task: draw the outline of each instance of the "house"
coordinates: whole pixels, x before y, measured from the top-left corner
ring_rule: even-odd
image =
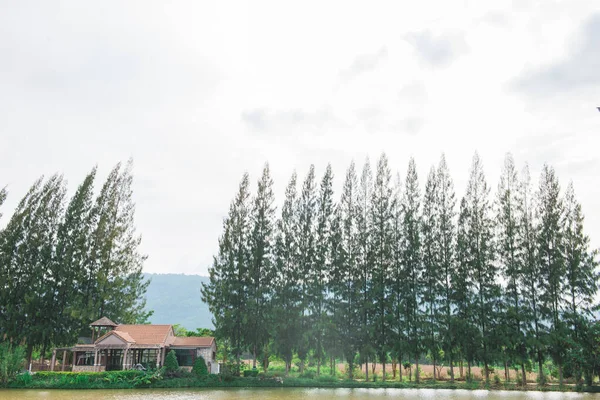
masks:
[[[68,353],[72,354],[72,371],[88,371],[92,372],[128,369],[141,365],[146,368],[161,367],[168,352],[174,350],[180,366],[191,371],[194,361],[202,355],[210,373],[219,373],[219,365],[216,360],[216,340],[212,337],[176,337],[172,325],[138,325],[116,324],[104,316],[90,325],[92,329],[92,338],[72,347],[54,349],[50,369],[54,370],[57,353],[62,352],[62,371],[69,360]]]

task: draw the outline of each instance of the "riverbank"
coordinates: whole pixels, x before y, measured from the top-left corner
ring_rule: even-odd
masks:
[[[525,388],[515,383],[494,383],[487,386],[484,381],[462,382],[456,382],[425,380],[418,384],[414,382],[384,381],[370,382],[354,380],[341,380],[334,377],[324,376],[314,379],[291,377],[278,377],[274,378],[256,377],[238,377],[215,375],[211,375],[207,377],[199,377],[192,374],[176,377],[163,377],[158,374],[154,374],[137,371],[113,371],[115,372],[92,373],[43,372],[32,375],[27,374],[21,375],[9,384],[8,388],[21,389],[122,389],[145,388],[269,388],[277,387],[292,388],[323,388],[374,389],[379,388],[402,389],[452,389],[475,390],[533,391],[586,392],[600,392],[600,387],[596,386],[588,387],[577,387],[573,385],[565,385],[561,387],[557,385],[539,386],[531,383]]]

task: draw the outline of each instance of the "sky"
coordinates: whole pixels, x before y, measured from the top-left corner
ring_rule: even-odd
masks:
[[[102,180],[116,163],[133,157],[137,231],[142,235],[142,252],[148,255],[145,272],[207,274],[225,216],[243,173],[249,172],[254,188],[266,161],[270,164],[278,203],[294,169],[302,180],[313,163],[319,178],[331,162],[338,196],[345,171],[353,159],[360,169],[368,156],[373,165],[384,151],[393,170],[405,175],[410,156],[415,158],[422,188],[428,171],[445,153],[459,199],[463,195],[474,151],[481,156],[489,186],[496,188],[506,152],[512,153],[520,169],[528,162],[535,183],[544,162],[554,166],[564,189],[571,180],[586,217],[585,227],[594,247],[600,247],[600,189],[597,184],[600,107],[600,4],[597,0],[439,1],[214,1],[1,1],[0,5],[0,187],[7,185],[9,194],[0,224],[5,224],[13,208],[38,176],[64,173],[71,194],[96,164]]]

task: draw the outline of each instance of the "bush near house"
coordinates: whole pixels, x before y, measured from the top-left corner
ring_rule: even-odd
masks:
[[[200,358],[199,356],[195,361],[192,370],[192,372],[198,376],[203,377],[209,376],[208,375],[208,369],[204,359],[201,355]]]
[[[179,369],[179,365],[177,359],[176,354],[174,350],[171,350],[166,356],[164,365],[166,372],[171,373],[175,372]]]

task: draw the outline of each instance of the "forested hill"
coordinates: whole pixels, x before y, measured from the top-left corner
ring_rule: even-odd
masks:
[[[155,310],[150,320],[152,324],[179,324],[189,330],[194,330],[198,328],[213,328],[212,317],[207,305],[201,301],[200,287],[202,282],[208,282],[208,277],[197,275],[171,274],[144,274],[145,278],[150,278],[151,282],[146,293],[147,302],[146,306],[147,310]]]

